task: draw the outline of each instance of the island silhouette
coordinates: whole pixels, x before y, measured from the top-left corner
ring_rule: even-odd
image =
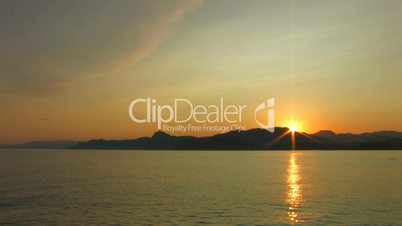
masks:
[[[329,130],[324,130],[311,134],[293,131],[285,127],[276,127],[274,132],[270,132],[264,129],[253,129],[241,131],[232,131],[211,136],[200,137],[190,136],[173,136],[161,131],[155,132],[152,137],[141,137],[136,139],[122,140],[113,140],[97,139],[84,142],[80,142],[70,147],[73,149],[111,149],[134,150],[289,150],[293,149],[304,150],[402,150],[402,132],[390,131],[381,131],[358,134],[345,133],[337,134]]]

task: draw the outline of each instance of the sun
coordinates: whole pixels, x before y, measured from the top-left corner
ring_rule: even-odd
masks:
[[[296,132],[297,130],[297,125],[293,124],[289,125],[289,130],[292,132]]]
[[[304,131],[303,130],[304,128],[303,123],[304,122],[300,121],[292,119],[293,120],[291,120],[284,122],[284,126],[288,128],[289,129],[288,131],[293,133],[298,132]]]

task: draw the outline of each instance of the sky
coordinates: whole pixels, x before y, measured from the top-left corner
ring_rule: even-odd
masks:
[[[302,131],[313,133],[326,128],[340,133],[345,132],[358,133],[379,130],[402,130],[402,2],[398,0],[353,0],[247,1],[201,0],[151,1],[119,0],[55,1],[1,0],[0,8],[0,143],[16,143],[34,140],[86,140],[95,138],[124,139],[152,135],[157,129],[155,125],[137,124],[130,120],[127,111],[130,102],[137,98],[152,97],[165,104],[175,98],[186,98],[197,104],[217,104],[222,97],[228,103],[254,106],[275,96],[275,121],[277,126],[287,126],[291,122],[297,123]],[[243,123],[250,128],[258,127],[252,114],[246,114]]]

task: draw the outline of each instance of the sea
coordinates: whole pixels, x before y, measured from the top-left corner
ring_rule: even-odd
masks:
[[[402,151],[200,151],[148,151],[92,150],[39,150],[1,149],[0,154],[0,225],[7,225],[402,225]]]

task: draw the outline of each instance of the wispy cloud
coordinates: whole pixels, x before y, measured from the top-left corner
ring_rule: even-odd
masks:
[[[0,26],[1,33],[0,50],[0,93],[39,94],[46,94],[58,91],[72,80],[85,76],[113,75],[129,66],[134,65],[148,56],[157,49],[158,45],[168,36],[174,24],[186,14],[200,5],[200,0],[179,0],[175,1],[67,1],[34,1],[1,1]]]

